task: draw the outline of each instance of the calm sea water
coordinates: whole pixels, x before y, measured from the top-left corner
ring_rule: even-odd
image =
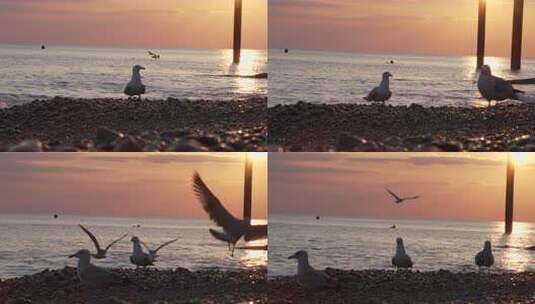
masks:
[[[445,57],[390,55],[371,55],[352,53],[342,53],[315,51],[292,50],[286,55],[282,50],[272,49],[269,52],[269,105],[292,104],[301,101],[316,103],[367,103],[362,98],[368,94],[370,90],[379,85],[383,71],[389,71],[395,76],[391,80],[391,88],[393,96],[389,103],[395,105],[408,105],[415,103],[427,106],[469,106],[486,105],[486,101],[482,100],[477,89],[476,81],[478,76],[475,70],[475,57]],[[490,57],[485,60],[493,68],[494,74],[507,78],[535,78],[535,60],[524,60],[522,72],[514,73],[509,70],[509,58],[500,58]],[[524,86],[525,90],[535,95],[535,86]],[[389,60],[394,60],[396,64],[388,64]]]
[[[129,236],[110,249],[107,259],[93,262],[98,265],[111,268],[121,267],[134,268],[128,260],[132,250],[131,235],[136,234],[152,248],[177,237],[178,241],[162,249],[159,253],[160,257],[156,265],[157,269],[172,269],[180,267],[196,270],[212,268],[229,269],[241,269],[267,264],[267,255],[266,251],[246,250],[237,250],[234,257],[230,257],[227,245],[215,240],[208,232],[208,227],[213,227],[210,222],[201,220],[157,219],[115,218],[95,218],[71,216],[62,216],[54,220],[52,216],[20,215],[0,215],[0,278],[16,277],[34,273],[48,268],[55,269],[67,266],[76,266],[76,259],[70,259],[66,257],[80,249],[94,250],[94,246],[88,237],[77,225],[81,223],[94,233],[103,246],[130,231]],[[140,224],[139,228],[133,227]],[[243,240],[239,244],[243,245]]]
[[[123,91],[126,84],[130,79],[133,65],[139,64],[147,68],[142,72],[144,84],[148,87],[145,97],[153,99],[164,99],[170,97],[196,99],[238,99],[267,94],[267,79],[224,77],[224,75],[238,75],[247,76],[266,72],[267,51],[243,50],[242,63],[236,66],[231,65],[232,59],[232,50],[154,50],[162,56],[158,61],[152,60],[145,49],[93,48],[79,47],[47,46],[46,51],[35,45],[0,45],[0,106],[4,107],[28,102],[38,98],[48,98],[58,96],[92,98],[109,97],[124,98]]]
[[[535,224],[515,223],[515,233],[509,236],[503,234],[503,223],[493,222],[408,221],[404,220],[372,220],[325,218],[317,221],[313,218],[278,216],[270,216],[269,257],[268,271],[270,276],[294,275],[296,271],[296,261],[286,259],[296,251],[304,249],[309,252],[311,264],[320,270],[327,267],[345,269],[391,269],[391,259],[395,251],[395,239],[402,236],[407,251],[413,260],[415,269],[423,271],[432,271],[443,269],[459,272],[479,271],[474,264],[474,255],[482,249],[485,240],[490,239],[494,245],[506,245],[524,247],[535,245]],[[535,271],[535,252],[521,249],[509,249],[494,248],[496,264],[492,271],[500,272]],[[396,230],[390,228],[393,224],[398,225]]]

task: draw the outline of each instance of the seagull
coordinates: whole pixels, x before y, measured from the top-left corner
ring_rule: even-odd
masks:
[[[491,267],[494,263],[494,257],[492,253],[491,242],[487,240],[484,244],[484,249],[476,254],[475,259],[475,264],[480,267],[484,266],[489,267]]]
[[[392,259],[392,265],[398,268],[410,268],[414,265],[409,255],[406,254],[402,238],[397,238],[396,243],[397,243],[395,256]]]
[[[164,247],[172,243],[177,241],[177,239],[172,240],[165,243],[160,246],[154,250],[148,249],[150,248],[135,235],[131,240],[133,244],[133,252],[130,258],[131,263],[139,267],[140,266],[144,267],[148,266],[152,266],[156,260],[157,256],[157,252]],[[148,251],[148,253],[144,251],[141,245],[143,245]]]
[[[318,289],[323,288],[328,286],[331,279],[326,273],[319,271],[315,269],[309,264],[307,251],[302,250],[297,252],[293,255],[287,258],[290,259],[296,259],[298,263],[297,273],[296,277],[299,284],[308,289]]]
[[[104,286],[115,283],[119,283],[122,279],[120,277],[104,269],[94,265],[90,263],[91,256],[90,251],[86,249],[82,249],[74,254],[69,256],[69,258],[78,258],[77,275],[80,280],[83,284],[92,285],[99,285]]]
[[[134,96],[138,96],[140,100],[142,96],[140,95],[145,94],[146,90],[145,85],[142,84],[140,70],[145,70],[145,68],[139,65],[134,65],[133,68],[132,77],[130,81],[126,86],[124,90],[125,94],[131,97]]]
[[[394,76],[389,72],[384,72],[382,78],[382,80],[379,86],[379,87],[374,88],[364,99],[368,101],[383,102],[387,101],[391,98],[392,94],[389,87],[389,78]]]
[[[488,101],[488,105],[490,108],[492,100],[498,101],[502,101],[508,99],[517,100],[525,102],[535,102],[535,100],[523,94],[526,92],[519,90],[515,89],[510,83],[503,79],[492,75],[491,69],[489,65],[484,65],[481,69],[478,81],[478,87],[479,91],[484,98]]]
[[[147,51],[149,55],[150,55],[152,59],[157,60],[161,59],[160,58],[160,55],[155,53],[151,51]]]
[[[79,224],[80,228],[90,237],[96,248],[97,252],[96,254],[91,254],[93,258],[98,259],[102,259],[106,258],[107,251],[115,244],[120,241],[124,239],[128,234],[128,233],[125,234],[121,237],[112,242],[107,246],[103,249],[101,248],[99,243],[94,234],[84,227],[83,225]]]
[[[401,198],[394,193],[390,190],[387,188],[384,189],[396,200],[394,201],[396,204],[400,204],[406,201],[411,200],[415,200],[420,198],[420,196],[409,197]]]
[[[263,225],[258,225],[252,226],[249,221],[236,218],[225,208],[219,200],[210,190],[206,185],[197,172],[195,172],[193,179],[193,188],[204,209],[208,214],[211,220],[217,225],[223,228],[223,232],[212,229],[208,230],[214,238],[227,243],[233,257],[236,244],[243,236],[245,241],[249,241],[266,238],[267,234],[267,226]]]

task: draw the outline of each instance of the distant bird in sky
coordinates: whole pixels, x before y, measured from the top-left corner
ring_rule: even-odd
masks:
[[[133,236],[131,240],[133,244],[133,250],[132,254],[130,258],[131,263],[139,267],[139,266],[144,267],[148,266],[152,266],[156,260],[158,251],[172,243],[176,242],[177,239],[172,240],[164,243],[154,250],[152,250],[143,242],[137,236]],[[148,252],[145,252],[142,247],[142,244],[146,248]]]
[[[152,59],[157,60],[161,59],[160,58],[160,54],[155,53],[149,50],[150,51],[147,51],[149,55],[150,55]]]
[[[403,240],[402,238],[397,238],[396,243],[396,251],[394,256],[392,259],[392,265],[397,268],[410,268],[414,265],[410,257],[406,252],[404,247]]]
[[[406,201],[411,200],[415,200],[420,198],[420,196],[406,197],[402,198],[397,195],[392,191],[387,188],[384,189],[395,199],[394,203],[399,204],[400,204]]]
[[[382,78],[382,80],[379,86],[374,88],[364,99],[368,101],[380,102],[384,102],[390,99],[392,95],[392,93],[390,90],[389,85],[390,79],[393,75],[389,72],[384,72]]]
[[[231,252],[231,256],[233,256],[236,244],[243,236],[246,242],[261,239],[265,239],[267,236],[267,225],[250,225],[249,220],[244,220],[234,217],[223,205],[219,200],[211,191],[204,182],[198,173],[196,172],[193,178],[193,185],[194,191],[199,199],[204,209],[215,224],[223,228],[223,232],[218,231],[210,228],[209,231],[214,238],[227,243]]]
[[[477,253],[475,257],[475,264],[480,267],[484,266],[487,267],[491,267],[494,263],[494,257],[492,251],[491,242],[487,240],[484,244],[484,246],[483,250]]]
[[[140,72],[141,70],[145,70],[145,68],[139,65],[134,65],[133,67],[132,76],[130,81],[126,86],[124,90],[124,93],[130,97],[134,96],[138,96],[139,99],[141,99],[141,94],[145,94],[146,90],[145,85],[143,85]]]
[[[524,102],[535,103],[535,98],[525,95],[523,91],[515,89],[512,84],[503,79],[492,75],[491,69],[489,65],[484,65],[481,69],[478,81],[478,87],[479,91],[484,98],[488,101],[488,106],[490,107],[492,101],[501,101],[509,99],[514,100],[518,100]]]
[[[83,284],[95,286],[97,285],[104,286],[108,286],[108,285],[121,282],[122,280],[119,276],[112,273],[104,269],[94,265],[90,262],[91,256],[90,251],[86,249],[82,249],[74,254],[69,256],[69,258],[78,258],[77,275],[80,280]]]
[[[92,233],[86,228],[83,225],[79,224],[79,226],[90,238],[94,244],[97,251],[95,254],[90,254],[96,259],[102,259],[106,258],[107,251],[115,244],[120,241],[124,239],[128,234],[128,233],[125,234],[119,238],[110,243],[110,244],[103,249],[102,248],[93,233]]]
[[[301,250],[292,255],[287,259],[293,259],[297,260],[297,273],[296,278],[299,284],[304,287],[308,289],[319,289],[324,288],[329,286],[332,280],[326,273],[319,271],[315,269],[309,264],[308,255],[307,251]]]

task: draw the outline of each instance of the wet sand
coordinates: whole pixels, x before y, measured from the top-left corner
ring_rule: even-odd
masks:
[[[61,270],[45,271],[30,276],[0,281],[0,304],[75,304],[79,303],[102,304],[142,304],[165,303],[169,304],[180,303],[267,303],[267,291],[266,268],[260,268],[253,270],[233,271],[220,271],[216,270],[191,272],[186,269],[179,268],[175,270],[158,270],[154,269],[138,270],[115,269],[114,272],[128,279],[129,282],[106,288],[91,289],[82,285],[76,277],[76,269],[67,267]]]
[[[483,271],[476,273],[453,273],[448,271],[428,272],[392,271],[373,270],[359,271],[347,271],[328,269],[326,271],[336,282],[336,288],[323,290],[309,291],[302,288],[290,277],[283,277],[270,280],[269,303],[368,303],[372,304],[453,303],[535,303],[535,273],[495,274]]]
[[[194,101],[170,99],[165,100],[107,99],[74,99],[57,97],[50,100],[37,100],[30,103],[0,110],[0,151],[117,151],[121,152],[164,151],[189,152],[194,151],[266,151],[267,119],[267,98],[254,98],[241,101]]]
[[[424,107],[414,104],[408,107],[377,104],[369,105],[346,104],[320,105],[301,102],[295,105],[277,106],[268,109],[269,139],[270,150],[277,151],[415,151],[535,151],[535,105],[527,104],[503,104],[490,108],[430,107]]]

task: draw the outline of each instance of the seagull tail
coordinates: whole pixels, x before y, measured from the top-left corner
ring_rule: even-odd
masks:
[[[526,103],[535,103],[535,96],[532,96],[521,93],[518,93],[516,94],[519,101]]]
[[[221,241],[226,242],[230,242],[230,239],[228,235],[222,232],[217,231],[213,229],[209,229],[210,234],[215,238]]]

